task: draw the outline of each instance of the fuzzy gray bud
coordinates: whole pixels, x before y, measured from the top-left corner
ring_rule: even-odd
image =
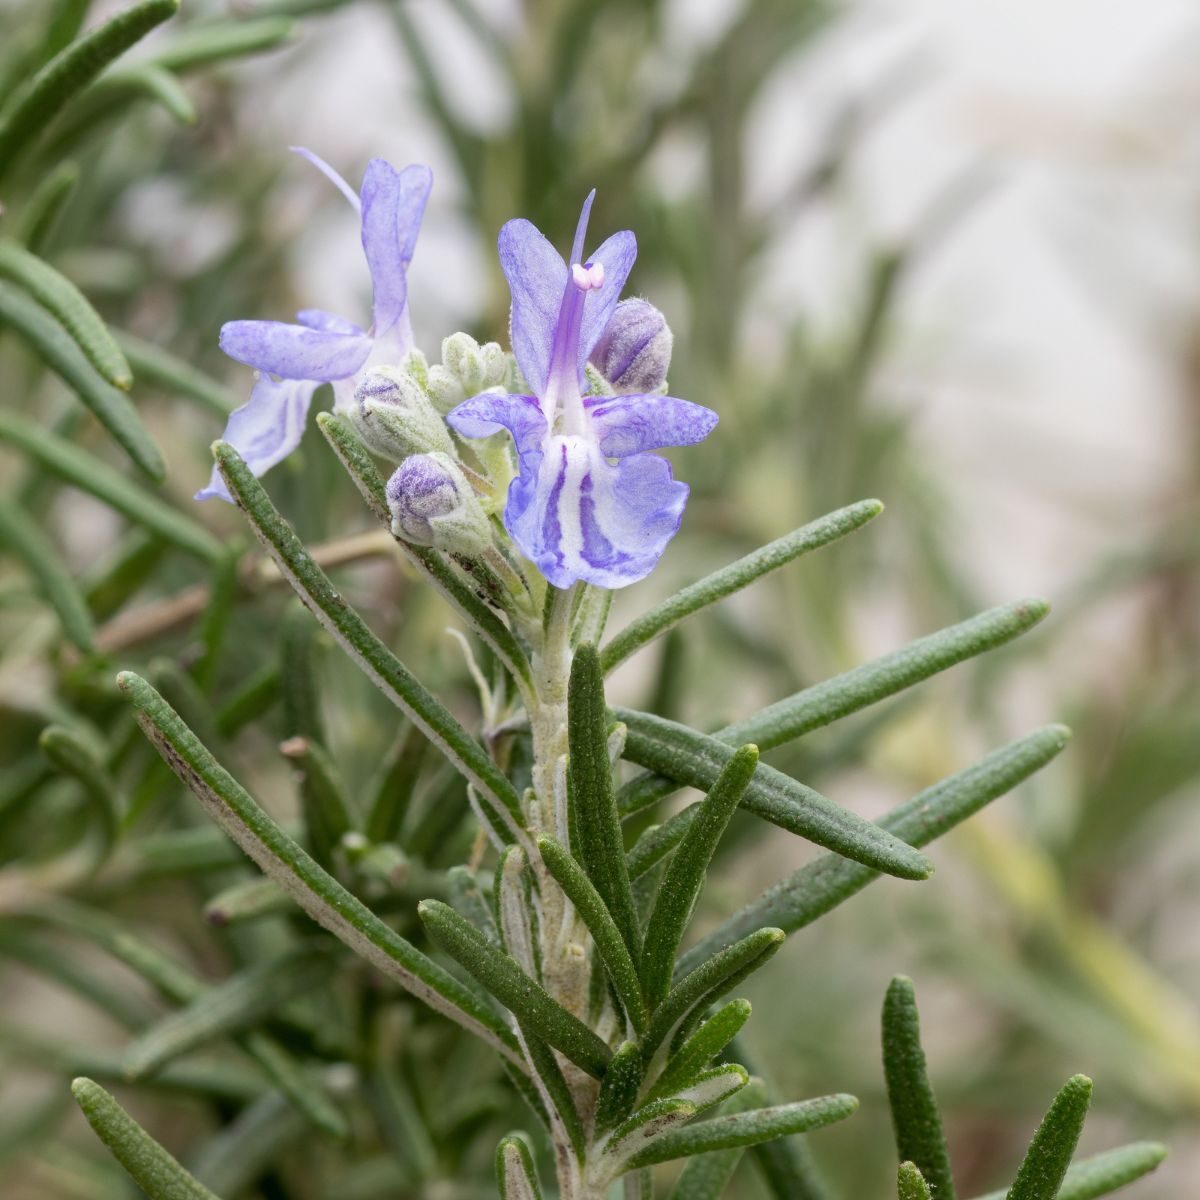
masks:
[[[673,336],[662,313],[650,303],[633,297],[618,304],[604,332],[590,355],[590,359],[618,393],[652,393],[660,390],[666,382],[672,352]]]
[[[479,555],[491,543],[491,526],[474,491],[454,458],[439,451],[414,455],[406,459],[390,478],[386,486],[387,503],[392,517],[392,531],[396,536],[419,545],[426,545],[472,557]]]
[[[435,451],[452,455],[454,451],[449,432],[418,379],[409,371],[393,367],[377,367],[367,372],[355,392],[355,422],[364,441],[376,452],[399,461],[413,454]]]

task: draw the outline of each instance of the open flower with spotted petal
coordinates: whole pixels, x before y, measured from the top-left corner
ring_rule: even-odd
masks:
[[[499,258],[512,294],[512,349],[532,394],[481,393],[457,406],[446,419],[457,432],[468,438],[487,437],[505,428],[512,436],[518,456],[518,472],[508,491],[504,523],[518,547],[557,588],[580,581],[614,589],[640,580],[652,570],[679,526],[690,489],[673,478],[670,463],[650,450],[699,442],[718,422],[715,412],[684,400],[659,394],[585,395],[585,365],[609,324],[636,256],[636,240],[629,230],[613,234],[588,258],[583,252],[593,192],[581,211],[569,264],[528,220],[509,220],[499,235]]]
[[[248,402],[231,414],[223,438],[237,449],[256,476],[261,474],[291,453],[300,442],[314,391],[323,383],[332,383],[339,401],[350,402],[358,376],[369,366],[399,363],[413,346],[407,301],[407,274],[433,178],[428,167],[414,164],[399,171],[380,158],[369,162],[359,195],[328,164],[307,150],[296,149],[336,185],[361,217],[362,242],[374,293],[373,325],[368,330],[341,316],[317,309],[301,310],[295,324],[263,320],[233,321],[222,326],[220,348],[232,358],[260,372]],[[232,498],[215,467],[210,482],[195,498]]]

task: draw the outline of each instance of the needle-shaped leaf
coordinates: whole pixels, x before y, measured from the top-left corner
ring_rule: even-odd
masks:
[[[625,942],[600,894],[580,866],[564,847],[550,836],[538,837],[537,844],[547,869],[559,884],[591,934],[598,953],[615,991],[636,1031],[641,1034],[646,1029],[646,1007],[638,977],[638,973]]]
[[[761,762],[743,793],[740,806],[750,812],[854,861],[902,878],[924,880],[933,870],[924,855],[891,833]],[[682,784],[709,790],[737,752],[717,738],[643,712],[617,708],[616,715],[629,727],[624,757]]]
[[[514,788],[478,743],[423,686],[367,626],[359,614],[351,608],[309,554],[299,538],[274,507],[264,489],[231,445],[218,441],[213,452],[227,486],[248,519],[258,538],[305,604],[348,654],[384,693],[413,720],[450,761],[477,789],[506,811],[515,825],[521,821],[520,801]]]
[[[1076,1075],[1069,1080],[1055,1098],[1034,1136],[1016,1177],[1007,1194],[1008,1200],[1057,1200],[1085,1121],[1091,1099],[1092,1083],[1086,1076]]]
[[[720,1200],[744,1153],[744,1147],[733,1147],[689,1157],[667,1200]],[[751,1079],[748,1085],[729,1100],[726,1107],[730,1112],[743,1112],[761,1108],[765,1106],[764,1091],[760,1080]]]
[[[578,858],[608,908],[635,963],[640,953],[641,933],[626,864],[620,818],[616,806],[612,769],[608,753],[608,715],[605,701],[603,675],[595,647],[585,643],[576,649],[570,672],[568,692],[568,731],[572,826],[578,837]]]
[[[39,585],[41,592],[56,614],[65,636],[80,650],[88,652],[92,649],[94,634],[93,622],[86,601],[72,575],[43,531],[21,508],[0,496],[0,540],[23,564]]]
[[[280,751],[294,765],[298,778],[308,845],[317,861],[328,868],[333,862],[335,853],[345,835],[355,827],[355,817],[330,757],[319,744],[304,737],[292,737],[281,744]]]
[[[646,829],[626,856],[628,869],[631,880],[636,881],[649,872],[678,846],[700,811],[700,806],[697,802],[677,812],[660,825],[655,825]]]
[[[198,23],[177,33],[166,46],[156,51],[151,60],[155,65],[174,72],[183,73],[230,59],[239,58],[273,49],[285,43],[291,35],[293,23],[284,17],[268,16],[241,20],[217,21]]]
[[[540,984],[522,971],[514,959],[487,940],[484,935],[447,905],[437,900],[425,900],[418,907],[418,913],[434,940],[468,971],[511,1012],[545,1041],[594,1077],[602,1078],[611,1056],[609,1048],[592,1030],[550,996]]]
[[[166,476],[161,453],[126,394],[104,380],[87,359],[77,343],[49,313],[24,292],[0,279],[0,321],[12,326],[32,351],[71,388],[144,474],[157,483]]]
[[[736,1147],[748,1146],[780,1137],[811,1131],[847,1118],[857,1110],[858,1102],[854,1096],[840,1094],[774,1107],[720,1116],[665,1133],[629,1160],[626,1167],[633,1169],[683,1157]]]
[[[58,218],[79,182],[80,172],[76,163],[66,161],[60,163],[47,175],[43,178],[22,208],[17,231],[17,238],[34,253],[39,253],[55,228]]]
[[[406,724],[397,737],[395,742],[381,762],[377,773],[368,790],[370,801],[366,817],[365,833],[369,840],[375,843],[391,842],[399,839],[404,820],[420,777],[422,764],[428,743],[417,727]]]
[[[992,752],[978,763],[935,784],[886,814],[878,824],[914,846],[925,846],[1013,788],[1052,760],[1066,746],[1071,734],[1064,726],[1048,726]],[[680,969],[687,969],[715,951],[767,922],[789,932],[802,928],[857,893],[880,876],[879,872],[836,855],[826,855],[794,872],[709,934],[683,956]]]
[[[219,1200],[129,1116],[110,1094],[90,1079],[81,1076],[72,1083],[72,1094],[92,1128],[150,1200]]]
[[[62,480],[86,492],[162,539],[211,564],[222,562],[226,552],[221,543],[196,520],[171,507],[161,498],[145,490],[93,455],[51,432],[14,414],[0,412],[0,439],[18,448],[33,461]]]
[[[296,902],[277,884],[266,876],[242,881],[226,888],[206,902],[203,912],[205,919],[214,925],[223,927],[255,920],[268,916],[294,911]]]
[[[731,746],[753,741],[764,752],[861,710],[917,684],[950,667],[1009,642],[1043,620],[1049,606],[1041,599],[1029,599],[1001,606],[920,639],[907,646],[787,697],[747,718],[719,730],[712,736]],[[634,811],[669,793],[677,786],[667,779],[641,776],[622,790],[621,803],[623,811]]]
[[[559,1146],[568,1141],[580,1162],[586,1157],[587,1138],[571,1088],[567,1082],[551,1047],[527,1027],[520,1025],[520,1035],[531,1070],[531,1079],[538,1088],[550,1119],[554,1141]]]
[[[594,1128],[598,1137],[606,1134],[626,1120],[635,1107],[640,1089],[646,1073],[646,1065],[640,1046],[634,1042],[624,1042],[616,1050],[601,1085],[595,1108]]]
[[[542,1193],[531,1154],[524,1140],[515,1134],[501,1139],[496,1152],[496,1174],[500,1200],[542,1200]]]
[[[911,1162],[903,1162],[898,1169],[897,1178],[897,1194],[898,1200],[933,1200],[930,1186],[916,1165]]]
[[[221,983],[208,988],[185,1006],[168,1015],[141,1035],[126,1051],[125,1061],[128,1078],[135,1080],[150,1075],[171,1061],[212,1040],[250,1028],[273,1014],[290,1000],[329,979],[333,966],[328,953],[307,948],[278,958],[256,962]]]
[[[699,808],[663,877],[646,927],[641,964],[641,976],[646,1002],[653,1008],[664,998],[670,987],[675,965],[675,955],[704,883],[712,856],[758,765],[758,748],[750,744],[737,751],[722,770]]]
[[[0,238],[0,276],[22,288],[59,322],[103,379],[121,390],[128,390],[132,383],[132,374],[123,354],[99,315],[75,285],[48,263],[13,240]]]
[[[416,546],[397,538],[397,545],[413,566],[428,579],[492,649],[517,680],[529,685],[531,674],[527,655],[507,625],[477,594],[436,549]],[[390,529],[391,519],[386,499],[385,484],[370,454],[346,419],[333,413],[322,413],[318,418],[318,425],[367,504],[379,520]]]
[[[219,416],[227,416],[238,403],[237,397],[221,384],[189,363],[157,345],[124,331],[114,330],[113,335],[130,365],[139,384],[148,384],[175,395],[195,401]]]
[[[1084,1159],[1069,1168],[1055,1200],[1097,1200],[1154,1171],[1167,1156],[1167,1148],[1160,1143],[1140,1142],[1131,1144]],[[1006,1200],[1007,1192],[1003,1190],[983,1195],[977,1200]]]
[[[748,975],[765,964],[781,946],[785,936],[781,930],[763,927],[703,962],[681,978],[654,1012],[649,1029],[642,1040],[643,1053],[648,1062],[667,1037],[697,1012],[701,1013]]]
[[[106,852],[115,842],[124,807],[121,795],[105,764],[93,745],[77,731],[61,725],[50,725],[39,736],[39,746],[44,756],[57,770],[75,779],[82,787],[93,810],[99,817]]]
[[[178,12],[179,0],[142,0],[83,36],[69,43],[13,94],[0,112],[0,172],[10,165],[21,151],[49,122],[69,99],[99,75],[102,70],[154,28]]]
[[[747,586],[759,578],[809,552],[826,545],[860,528],[884,509],[882,503],[874,499],[862,501],[824,516],[756,550],[699,581],[686,587],[630,624],[608,642],[601,653],[602,668],[607,672],[645,645],[694,612]]]
[[[751,1006],[749,1000],[735,999],[720,1008],[696,1030],[670,1058],[648,1095],[649,1100],[677,1093],[706,1068],[734,1038],[750,1016]]]
[[[941,1120],[933,1090],[927,1075],[925,1056],[920,1039],[919,1019],[912,981],[904,977],[895,977],[888,988],[882,1012],[883,1062],[898,1156],[901,1161],[914,1164],[918,1173],[939,1198],[954,1200],[956,1194]]]
[[[230,838],[311,917],[367,961],[433,1007],[517,1061],[513,1036],[482,999],[394,931],[324,870],[260,808],[250,795],[224,770],[151,686],[131,672],[119,674],[117,681],[134,706],[140,726],[165,760]]]

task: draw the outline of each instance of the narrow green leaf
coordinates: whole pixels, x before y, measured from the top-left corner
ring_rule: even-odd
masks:
[[[0,172],[11,164],[20,152],[49,122],[69,99],[99,75],[102,70],[154,28],[177,12],[180,0],[142,0],[83,36],[69,43],[13,94],[0,113]]]
[[[75,285],[49,264],[12,239],[0,239],[0,276],[23,288],[58,321],[104,380],[122,390],[128,390],[132,383],[132,373],[118,346],[99,315]]]
[[[325,734],[320,702],[321,689],[317,679],[315,659],[320,628],[298,600],[293,600],[286,606],[280,626],[280,683],[283,711],[283,728],[286,735],[324,744]]]
[[[128,1078],[135,1080],[150,1075],[175,1059],[212,1040],[248,1029],[274,1013],[289,1001],[329,979],[333,966],[329,954],[307,948],[280,958],[255,963],[222,982],[207,989],[183,1007],[168,1015],[141,1035],[126,1051],[125,1061]]]
[[[312,559],[290,526],[285,522],[233,447],[218,441],[213,450],[223,478],[261,542],[300,597],[355,662],[397,706],[401,708],[479,792],[486,795],[519,826],[522,818],[518,793],[477,742],[366,626],[360,615],[351,608]]]
[[[636,1031],[640,1034],[645,1031],[647,1015],[637,971],[625,941],[603,899],[582,868],[564,847],[547,835],[537,838],[537,845],[547,868],[574,906],[595,942],[597,951],[619,999]]]
[[[919,1019],[912,980],[899,976],[892,980],[886,995],[882,1016],[883,1061],[898,1158],[913,1165],[919,1179],[923,1179],[941,1200],[955,1200],[956,1195],[948,1152],[936,1099],[927,1075],[925,1056],[920,1039]]]
[[[307,843],[315,859],[323,866],[330,867],[344,836],[355,828],[356,819],[328,754],[316,743],[302,737],[293,737],[281,744],[281,751],[295,767],[299,780]]]
[[[183,73],[230,59],[240,58],[274,49],[288,41],[294,24],[285,18],[265,18],[196,24],[178,33],[165,47],[157,51],[151,61],[156,65],[172,72]]]
[[[654,1012],[649,1029],[642,1039],[643,1054],[648,1062],[661,1044],[697,1010],[701,1013],[748,975],[765,964],[781,946],[786,936],[780,929],[762,928],[703,962],[681,978]]]
[[[631,1158],[627,1165],[631,1169],[718,1150],[748,1146],[792,1134],[811,1131],[847,1118],[857,1110],[858,1102],[854,1096],[841,1094],[742,1113],[731,1113],[665,1133],[654,1140],[652,1144]]]
[[[42,593],[57,615],[64,634],[80,651],[89,652],[93,647],[94,627],[85,599],[67,567],[62,563],[55,548],[37,524],[21,509],[0,496],[0,539],[23,564],[37,582]]]
[[[761,762],[741,798],[742,808],[852,860],[901,878],[921,880],[933,873],[926,856],[891,833]],[[629,727],[624,757],[684,784],[708,791],[735,755],[735,750],[718,739],[673,722],[632,710],[616,709],[615,714]]]
[[[647,828],[626,856],[627,866],[632,882],[640,879],[666,858],[681,842],[700,811],[700,806],[697,802],[677,812],[660,825],[654,825]]]
[[[1055,1098],[1034,1136],[1014,1182],[1007,1193],[1008,1200],[1054,1200],[1058,1197],[1082,1130],[1091,1099],[1092,1083],[1088,1076],[1076,1075],[1069,1080]]]
[[[63,209],[73,194],[79,180],[80,172],[76,163],[65,161],[60,163],[40,181],[37,187],[21,210],[16,237],[34,254],[39,254],[49,239]]]
[[[542,1193],[531,1154],[523,1138],[515,1135],[508,1135],[499,1142],[496,1153],[496,1168],[497,1184],[501,1200],[542,1200]]]
[[[606,1134],[626,1120],[635,1107],[640,1089],[646,1073],[646,1063],[639,1043],[628,1041],[622,1043],[615,1052],[602,1082],[596,1104],[594,1126],[597,1137]]]
[[[683,589],[630,624],[607,643],[601,654],[603,669],[608,672],[639,649],[692,613],[749,585],[762,576],[813,550],[826,545],[860,528],[884,509],[879,500],[865,500],[833,512],[770,543]]]
[[[161,453],[125,393],[106,382],[91,365],[74,339],[42,307],[23,292],[0,279],[0,321],[12,326],[32,350],[71,388],[144,474],[157,483],[166,476]]]
[[[189,363],[157,345],[124,331],[114,330],[113,335],[130,365],[139,384],[150,384],[166,392],[193,400],[218,416],[225,417],[237,406],[238,400],[228,389]]]
[[[652,1102],[637,1109],[600,1144],[600,1154],[593,1156],[589,1174],[600,1175],[599,1183],[609,1177],[624,1173],[631,1168],[632,1160],[638,1153],[655,1144],[669,1132],[690,1121],[697,1115],[698,1109],[696,1105],[682,1098],[673,1097]]]
[[[65,726],[51,725],[44,729],[39,738],[39,747],[46,758],[58,771],[76,780],[82,787],[92,810],[98,815],[106,854],[116,839],[124,807],[123,800],[101,757],[87,740],[76,731]]]
[[[743,1156],[744,1147],[735,1147],[690,1157],[669,1195],[668,1200],[719,1200]],[[763,1107],[765,1103],[764,1092],[760,1081],[752,1079],[748,1085],[728,1102],[729,1111],[744,1112]]]
[[[239,1113],[203,1144],[190,1163],[197,1177],[206,1185],[226,1196],[241,1196],[291,1149],[299,1151],[298,1142],[311,1139],[309,1129],[280,1095],[269,1093]]]
[[[229,631],[240,589],[241,546],[223,549],[212,570],[208,601],[200,618],[199,639],[201,650],[191,669],[198,686],[205,692],[211,691],[218,676],[223,648]],[[215,725],[216,733],[221,735],[219,715]]]
[[[1055,1200],[1097,1200],[1154,1171],[1167,1156],[1167,1148],[1159,1143],[1141,1142],[1131,1144],[1084,1159],[1069,1168]],[[978,1198],[978,1200],[1006,1200],[1007,1192],[1000,1190]]]
[[[486,940],[484,936],[446,904],[428,899],[418,906],[418,913],[433,938],[524,1024],[544,1040],[594,1077],[602,1078],[612,1053],[602,1040],[577,1018],[551,997],[539,983],[524,973],[513,959]]]
[[[371,842],[380,843],[397,841],[421,774],[422,765],[428,743],[419,729],[407,724],[399,733],[393,746],[381,762],[377,774],[368,789],[370,800],[365,828],[366,835]]]
[[[228,738],[251,721],[265,716],[280,697],[280,671],[274,663],[268,663],[247,678],[243,684],[223,703],[217,713],[216,723],[219,734]]]
[[[70,1078],[83,1074],[104,1083],[126,1084],[122,1055],[95,1046],[67,1043],[59,1034],[47,1035],[0,1025],[0,1047],[9,1063],[17,1062],[43,1072],[50,1072]],[[170,1065],[146,1084],[153,1090],[240,1104],[249,1103],[263,1095],[266,1085],[260,1072],[225,1061],[197,1058]]]
[[[582,1161],[586,1155],[587,1139],[572,1091],[566,1080],[550,1046],[529,1028],[521,1025],[521,1036],[532,1071],[532,1076],[541,1093],[551,1118],[554,1143],[561,1145],[564,1139],[569,1142],[577,1158]]]
[[[897,1192],[898,1200],[932,1200],[932,1195],[930,1187],[918,1167],[911,1162],[904,1162],[899,1166],[897,1178]]]
[[[144,97],[154,100],[174,119],[182,125],[195,125],[198,119],[196,108],[187,93],[171,72],[152,62],[141,62],[107,72],[91,86],[78,101],[102,108],[109,97]]]
[[[225,558],[226,552],[220,541],[194,519],[171,507],[162,499],[145,490],[105,463],[68,441],[12,413],[2,412],[0,416],[0,439],[17,447],[42,467],[67,483],[88,493],[162,539],[215,566]]]
[[[668,1061],[657,1081],[647,1095],[648,1099],[660,1098],[677,1092],[688,1084],[718,1056],[733,1039],[748,1019],[751,1012],[750,1002],[744,999],[735,999],[720,1008],[691,1035]]]
[[[594,647],[586,644],[577,647],[571,667],[568,692],[569,769],[573,826],[578,836],[578,857],[617,926],[635,964],[640,952],[641,932],[625,860],[625,854],[608,749],[608,717],[599,657]]]
[[[1064,726],[1046,726],[993,752],[978,763],[943,780],[905,802],[882,818],[879,825],[916,847],[925,846],[1012,789],[1053,759],[1066,745],[1071,733]],[[878,872],[836,855],[826,855],[794,872],[709,934],[683,956],[680,969],[687,969],[765,923],[771,923],[790,933],[807,925],[857,893],[880,876]]]
[[[913,642],[907,646],[780,700],[750,717],[719,730],[713,737],[732,746],[753,742],[764,752],[879,702],[965,660],[999,647],[1030,629],[1045,617],[1049,606],[1040,599],[1029,599],[991,609],[970,619]],[[622,789],[622,810],[634,811],[673,791],[676,785],[667,780],[641,776]]]
[[[306,913],[367,961],[440,1012],[476,1034],[519,1064],[512,1034],[483,1001],[377,917],[301,849],[214,759],[176,714],[146,682],[131,672],[119,674],[118,683],[134,706],[140,726],[163,757],[229,837],[295,900]]]
[[[532,675],[527,655],[507,625],[476,593],[475,589],[457,573],[443,555],[432,548],[416,546],[397,538],[396,543],[409,562],[435,586],[464,620],[468,622],[495,653],[513,677],[526,687],[531,685]],[[345,418],[332,413],[321,413],[317,420],[318,425],[372,512],[390,531],[391,521],[385,493],[385,485],[369,452]]]
[[[676,953],[704,883],[712,856],[758,765],[758,748],[749,744],[737,751],[722,770],[701,805],[672,859],[661,884],[646,928],[641,964],[641,976],[646,1002],[653,1008],[667,995],[674,971]]]
[[[295,903],[281,887],[269,878],[260,877],[243,881],[225,888],[205,904],[203,912],[205,919],[210,923],[221,927],[256,920],[263,917],[295,911]]]
[[[81,1076],[72,1083],[72,1094],[92,1128],[150,1200],[219,1200],[133,1120],[111,1095],[90,1079]]]

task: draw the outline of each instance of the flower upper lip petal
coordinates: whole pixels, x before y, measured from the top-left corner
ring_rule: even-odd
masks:
[[[234,321],[222,326],[219,345],[227,355],[238,361],[283,378],[327,382],[347,377],[359,369],[370,354],[372,341],[365,333],[354,334],[272,321]]]
[[[361,238],[374,289],[374,329],[376,336],[384,336],[401,317],[407,301],[407,270],[413,256],[422,216],[432,185],[432,174],[428,167],[412,164],[399,172],[384,160],[377,158],[368,163],[361,192],[362,216]]]

